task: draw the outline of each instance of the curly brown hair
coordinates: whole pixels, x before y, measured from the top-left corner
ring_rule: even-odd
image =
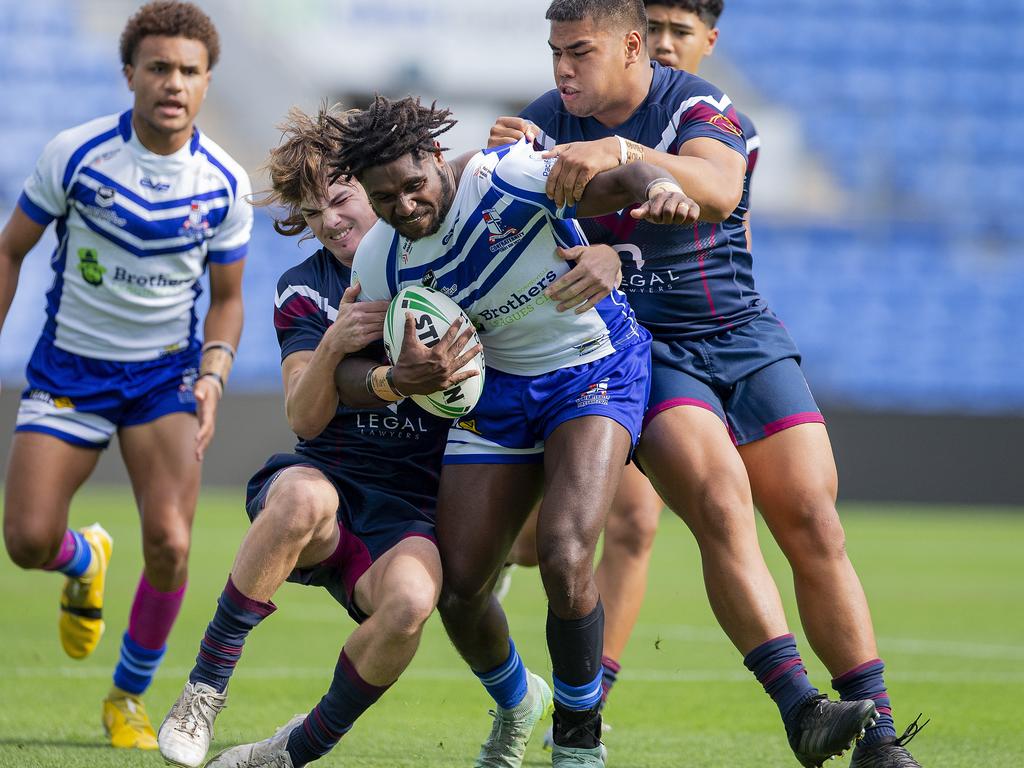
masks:
[[[301,211],[302,202],[321,199],[332,182],[332,174],[329,164],[331,159],[338,150],[338,143],[334,134],[330,129],[330,121],[344,122],[350,115],[339,104],[329,107],[324,103],[314,117],[295,107],[290,109],[286,118],[278,127],[282,132],[281,143],[271,151],[265,167],[270,177],[272,189],[264,193],[254,204],[258,206],[274,206],[284,210],[284,216],[275,216],[274,229],[285,237],[299,235],[308,228]]]
[[[212,69],[219,59],[220,45],[218,33],[209,16],[192,3],[175,0],[157,0],[143,5],[127,22],[120,39],[120,54],[123,66],[133,65],[136,51],[142,39],[148,36],[182,37],[202,42],[208,53],[208,69]]]

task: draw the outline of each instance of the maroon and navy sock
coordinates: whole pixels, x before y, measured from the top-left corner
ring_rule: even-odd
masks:
[[[896,738],[896,734],[889,695],[883,678],[884,664],[881,659],[873,659],[858,666],[834,679],[831,684],[843,701],[874,699],[878,716],[874,725],[866,729],[863,744],[869,745]]]
[[[621,669],[621,665],[614,659],[606,655],[601,657],[602,669],[602,692],[600,706],[602,710],[606,706],[608,698],[613,687],[617,681],[617,677]]]
[[[810,683],[793,635],[787,634],[763,643],[745,656],[744,664],[755,676],[777,705],[788,733],[792,733],[796,725],[796,719],[801,705],[818,694],[818,690]]]
[[[327,754],[350,729],[358,717],[377,701],[390,686],[375,686],[362,679],[342,648],[330,688],[317,705],[307,716],[301,725],[291,731],[286,748],[295,766],[302,766]]]
[[[230,577],[218,601],[218,607],[201,642],[195,665],[188,678],[191,683],[203,683],[223,693],[239,659],[248,633],[264,619],[277,609],[271,601],[263,602],[251,599],[239,591]]]

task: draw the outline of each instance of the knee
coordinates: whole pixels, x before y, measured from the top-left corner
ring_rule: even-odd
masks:
[[[265,507],[260,516],[264,524],[273,524],[276,534],[287,539],[304,539],[319,528],[336,521],[337,501],[333,499],[316,484],[304,482],[300,479],[284,478],[273,486]]]
[[[756,541],[753,504],[749,494],[736,484],[728,483],[709,483],[692,494],[690,501],[681,508],[673,506],[673,510],[692,530],[702,552],[721,550],[732,550],[742,544],[747,537]]]
[[[147,531],[143,544],[143,548],[147,571],[158,577],[165,576],[173,581],[181,572],[186,570],[191,541],[190,528],[186,525],[162,527],[156,530]]]
[[[834,504],[826,493],[812,494],[799,494],[788,499],[786,514],[775,519],[783,521],[781,525],[777,522],[773,527],[780,546],[787,557],[795,567],[802,562],[819,562],[823,560],[842,559],[846,557],[846,546],[845,533]]]
[[[60,539],[45,531],[17,530],[5,526],[4,533],[5,546],[13,563],[22,569],[38,569],[43,567],[55,557],[60,544]]]
[[[652,549],[658,526],[660,509],[655,509],[649,505],[631,504],[616,510],[609,515],[605,528],[604,555],[614,552],[630,559],[638,559],[647,557]]]
[[[418,636],[437,604],[437,593],[431,584],[410,584],[396,588],[376,613],[379,617],[385,630],[392,636],[411,638]]]
[[[593,552],[583,541],[573,538],[568,538],[538,547],[538,560],[543,583],[550,603],[559,615],[571,615],[584,600],[593,582]]]

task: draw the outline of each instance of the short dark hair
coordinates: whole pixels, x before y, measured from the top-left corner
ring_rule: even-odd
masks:
[[[684,11],[696,14],[707,27],[714,28],[724,10],[724,0],[644,0],[645,7],[656,6],[662,6],[670,8],[678,8]]]
[[[643,0],[552,0],[545,15],[548,21],[566,22],[579,21],[590,17],[596,21],[611,20],[628,29],[638,31],[646,41],[647,25],[647,16]]]
[[[127,22],[120,39],[120,54],[123,66],[133,65],[136,51],[142,39],[149,36],[183,37],[201,42],[206,48],[208,55],[208,68],[212,69],[218,60],[220,48],[217,30],[208,15],[192,3],[175,0],[157,0],[142,6]]]
[[[369,168],[384,166],[410,153],[417,161],[427,154],[435,154],[447,150],[437,144],[436,138],[452,128],[456,123],[448,109],[438,109],[435,101],[428,107],[422,106],[419,99],[410,96],[395,102],[377,94],[373,103],[367,109],[350,111],[342,118],[331,115],[326,116],[329,131],[337,148],[329,162],[332,172],[332,181],[340,177],[360,177]]]

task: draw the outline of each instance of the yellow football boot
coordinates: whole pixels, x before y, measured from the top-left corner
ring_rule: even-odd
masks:
[[[112,537],[97,523],[80,530],[90,547],[93,559],[86,574],[79,578],[67,577],[61,598],[59,628],[61,643],[68,656],[75,659],[85,658],[94,650],[102,635],[105,627],[102,617],[103,594],[106,574],[112,553]]]
[[[117,748],[149,750],[157,749],[157,738],[140,696],[129,693],[113,686],[103,702],[102,717],[104,727],[113,747]]]

